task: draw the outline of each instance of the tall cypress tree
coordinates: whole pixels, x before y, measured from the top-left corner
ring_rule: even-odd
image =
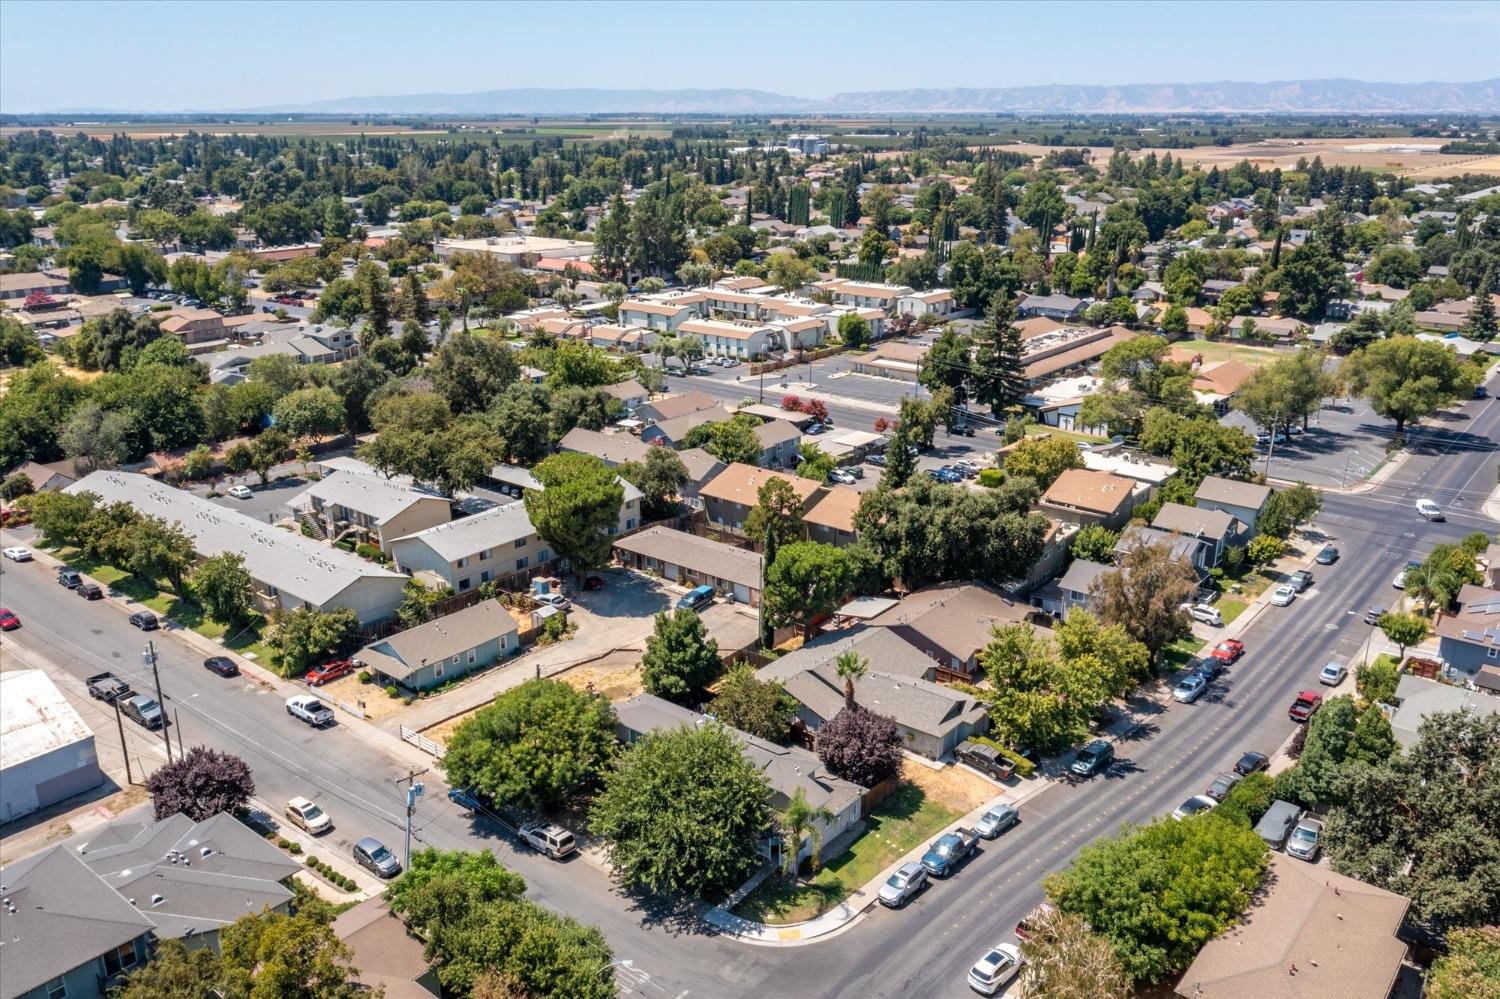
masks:
[[[1475,293],[1475,303],[1467,315],[1461,331],[1464,336],[1474,340],[1490,341],[1500,334],[1500,328],[1497,324],[1496,312],[1492,296],[1495,285],[1495,274],[1491,271],[1486,273]]]
[[[975,349],[970,381],[970,395],[978,403],[989,406],[996,416],[1009,407],[1020,404],[1028,390],[1020,332],[1014,324],[1014,302],[1007,297],[997,295],[992,302],[990,312],[985,322],[976,327],[973,334]]]

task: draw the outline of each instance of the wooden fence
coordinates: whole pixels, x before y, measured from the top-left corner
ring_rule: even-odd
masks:
[[[441,744],[402,724],[399,729],[400,739],[417,747],[440,761],[445,754],[445,747]]]

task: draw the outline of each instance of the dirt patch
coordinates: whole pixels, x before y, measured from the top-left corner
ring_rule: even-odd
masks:
[[[318,690],[324,696],[358,707],[362,701],[366,721],[376,721],[396,714],[405,707],[402,699],[389,697],[383,688],[374,683],[360,683],[357,672],[320,686]]]
[[[644,692],[640,670],[640,653],[636,652],[612,653],[597,661],[578,666],[561,673],[557,678],[581,691],[591,689],[611,701],[627,700]]]
[[[486,704],[463,713],[422,731],[422,735],[435,741],[446,747],[454,732],[458,726],[471,717]]]
[[[903,764],[901,775],[902,779],[920,788],[928,799],[960,813],[966,813],[999,795],[1002,790],[983,778],[960,767],[950,766],[937,770],[907,760]]]

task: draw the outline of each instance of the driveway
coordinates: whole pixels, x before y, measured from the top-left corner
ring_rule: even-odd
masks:
[[[234,484],[246,484],[252,489],[251,498],[242,500],[222,494],[211,498],[211,501],[266,523],[274,523],[289,516],[288,501],[309,485],[309,481],[297,476],[272,481],[267,486],[260,486],[257,476],[249,475],[227,480],[219,487],[221,491]],[[198,496],[208,497],[208,485],[200,484],[192,487],[191,491]]]
[[[1385,460],[1386,446],[1393,435],[1393,423],[1373,413],[1366,400],[1331,400],[1310,417],[1307,430],[1277,445],[1269,455],[1264,447],[1257,447],[1252,465],[1253,471],[1286,481],[1303,481],[1315,486],[1340,487],[1357,483],[1370,476]],[[1259,432],[1253,422],[1241,412],[1231,412],[1220,420],[1224,425],[1236,427],[1253,436]]]

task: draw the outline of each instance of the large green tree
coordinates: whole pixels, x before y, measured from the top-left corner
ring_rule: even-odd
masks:
[[[991,305],[986,321],[975,326],[971,333],[974,351],[967,384],[974,401],[989,406],[996,415],[1012,407],[1019,406],[1028,391],[1029,383],[1025,373],[1025,365],[1020,333],[1014,322],[1015,310],[1014,301],[997,297]]]
[[[1396,435],[1402,436],[1407,425],[1471,394],[1476,384],[1476,369],[1463,363],[1450,345],[1397,335],[1371,344],[1348,356],[1341,372],[1351,391],[1367,399],[1376,413],[1394,422]]]
[[[647,638],[641,665],[643,685],[649,693],[685,703],[710,683],[719,672],[721,663],[716,642],[708,636],[700,618],[693,610],[682,608],[670,614],[663,612],[656,615],[652,634]]]
[[[1011,447],[1004,456],[1004,467],[1007,474],[1025,476],[1035,481],[1039,489],[1046,490],[1064,470],[1085,467],[1077,445],[1070,439],[1060,436],[1024,438]]]
[[[1021,971],[1020,992],[1022,999],[1127,999],[1132,993],[1131,982],[1116,959],[1110,941],[1093,931],[1082,918],[1052,908],[1036,922],[1021,948],[1024,964]]]
[[[711,705],[711,712],[726,725],[773,742],[784,743],[789,739],[792,724],[796,716],[797,702],[778,683],[758,679],[753,667],[746,662],[731,668],[718,684]]]
[[[253,613],[254,583],[245,567],[244,556],[237,552],[222,552],[204,559],[191,574],[191,586],[194,597],[212,620],[231,627],[243,623]]]
[[[772,627],[797,626],[808,636],[815,621],[832,614],[850,595],[853,584],[853,567],[846,552],[834,546],[815,542],[794,542],[780,547],[765,571],[765,584],[762,596],[764,614]]]
[[[1120,625],[1155,656],[1175,639],[1189,630],[1190,622],[1181,606],[1194,600],[1198,587],[1197,573],[1183,560],[1173,557],[1164,544],[1137,545],[1121,558],[1115,571],[1103,575],[1096,581],[1094,594],[1100,618],[1109,623]]]
[[[571,570],[579,576],[608,563],[613,529],[618,525],[624,491],[614,471],[595,456],[575,453],[558,453],[533,467],[533,475],[545,488],[526,490],[524,499],[528,515],[539,536],[560,556],[568,560]]]

